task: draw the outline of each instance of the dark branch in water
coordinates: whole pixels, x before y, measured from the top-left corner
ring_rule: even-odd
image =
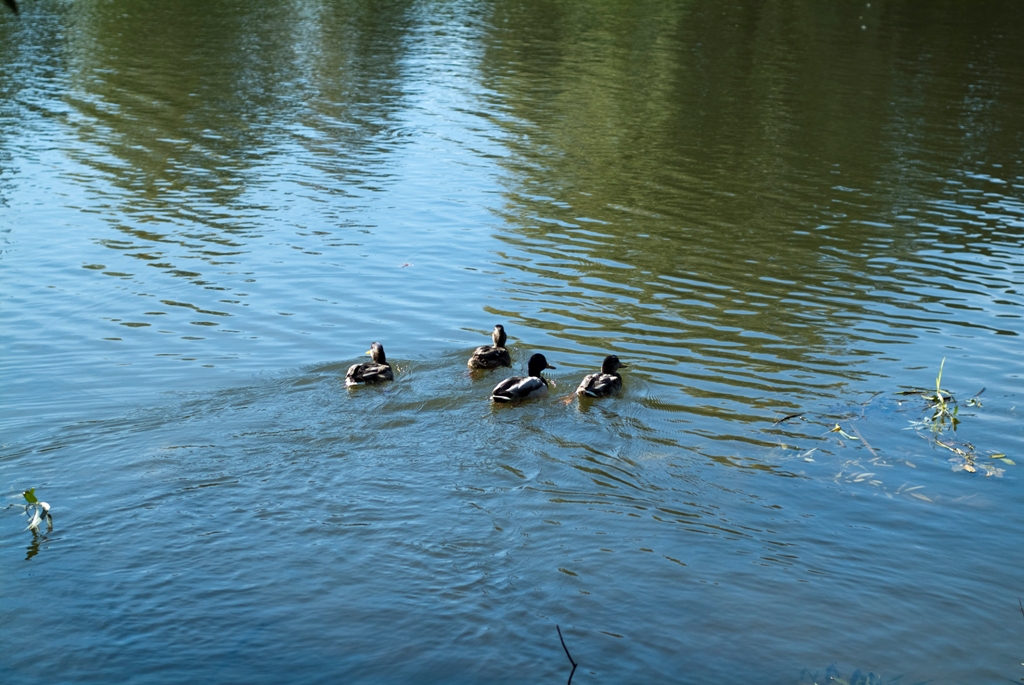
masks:
[[[1021,598],[1019,597],[1018,599],[1019,605],[1021,609],[1022,615],[1024,615],[1024,603],[1021,602]],[[564,642],[563,645],[564,647]]]
[[[573,659],[567,648],[563,637],[560,630],[560,626],[556,625],[556,629],[558,633],[562,646],[569,660],[572,665],[572,669],[566,685],[571,685],[572,678],[578,665]]]
[[[788,415],[778,420],[773,423],[773,427],[778,425],[784,422],[804,415],[804,412]]]
[[[879,391],[874,393],[865,401],[860,403],[862,406],[866,406],[877,397],[885,391]]]
[[[4,0],[5,4],[17,15],[19,14],[19,9],[16,0]]]

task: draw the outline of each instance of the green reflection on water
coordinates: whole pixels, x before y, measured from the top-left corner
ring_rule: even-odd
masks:
[[[947,5],[933,14],[898,3],[825,7],[812,3],[646,3],[635,5],[525,2],[494,7],[481,69],[513,155],[506,162],[508,193],[500,214],[509,227],[500,236],[513,250],[500,262],[520,275],[513,277],[522,299],[542,302],[523,318],[582,344],[608,334],[609,345],[677,364],[701,363],[739,376],[725,383],[750,390],[756,376],[774,375],[775,390],[799,394],[817,372],[848,381],[870,372],[862,362],[892,353],[891,345],[914,342],[925,332],[960,324],[1013,335],[1012,327],[993,319],[967,324],[953,308],[982,309],[1017,276],[999,242],[1020,235],[1020,206],[978,208],[964,193],[999,190],[998,184],[1020,178],[1024,90],[1012,74],[1024,53],[1002,23],[1007,11],[1019,22],[1020,8],[989,12]],[[963,251],[996,256],[995,289],[979,287],[958,262]],[[943,45],[941,52],[922,52],[924,45]],[[1019,301],[1007,312],[1019,320]]]

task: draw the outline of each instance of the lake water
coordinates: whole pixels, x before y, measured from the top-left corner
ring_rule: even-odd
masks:
[[[871,683],[1011,683],[1024,677],[1024,353],[1024,7],[1020,3],[542,2],[163,2],[23,0],[21,16],[0,12],[0,482],[7,506],[30,487],[53,508],[54,530],[30,531],[18,506],[0,511],[0,680],[15,683],[564,683],[571,669],[555,626],[578,664],[573,683],[809,683],[872,673]],[[537,350],[555,366],[551,396],[517,406],[492,407],[487,396],[508,370],[469,374],[465,360],[499,322],[507,328],[516,373]],[[629,365],[620,397],[585,403],[570,398],[574,385],[612,351]],[[345,390],[344,372],[376,339],[399,371],[388,386]],[[929,402],[905,391],[934,389],[942,361],[942,385],[959,401],[958,428],[929,424]]]

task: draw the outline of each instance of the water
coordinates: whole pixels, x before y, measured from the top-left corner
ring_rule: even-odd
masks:
[[[1024,12],[1013,2],[980,7],[652,2],[620,7],[578,3],[152,3],[23,1],[21,17],[0,14],[0,260],[2,368],[0,478],[8,504],[30,487],[53,507],[54,531],[32,534],[15,507],[0,515],[0,670],[13,682],[561,682],[571,670],[554,628],[560,626],[579,668],[572,682],[823,682],[827,668],[912,683],[1009,682],[1023,677],[1023,446],[1024,221]],[[555,364],[553,396],[518,407],[490,407],[486,397],[503,372],[469,375],[464,361],[497,322],[507,326],[517,373],[535,350]],[[621,397],[588,403],[562,400],[612,350],[629,364]],[[377,339],[400,370],[393,385],[346,391],[343,372]],[[932,386],[944,358],[943,383],[960,400],[959,429],[931,432],[924,399],[897,392]]]

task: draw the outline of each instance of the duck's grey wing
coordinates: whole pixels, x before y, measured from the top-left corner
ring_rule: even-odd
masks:
[[[593,382],[599,374],[589,374],[583,379],[577,388],[576,393],[578,395],[583,395],[587,394],[590,387]]]
[[[354,364],[349,367],[346,373],[346,385],[349,386],[360,384],[362,383],[362,368],[368,365],[366,364]]]
[[[545,381],[540,378],[531,376],[529,377],[516,377],[507,379],[497,386],[492,393],[492,399],[499,402],[505,402],[533,397],[546,393],[548,387]]]
[[[510,356],[506,348],[491,346],[481,346],[475,350],[468,363],[469,367],[487,369],[501,367],[511,367],[511,361]]]
[[[505,379],[496,385],[492,391],[491,395],[491,399],[497,402],[507,402],[517,398],[512,393],[513,389],[517,387],[521,382],[525,380],[523,377],[511,377]]]
[[[386,364],[365,363],[352,365],[348,370],[346,374],[346,385],[349,386],[387,381],[393,380],[393,372],[390,366]]]
[[[581,394],[585,394],[592,397],[601,397],[616,393],[621,389],[621,378],[612,374],[593,374],[585,379],[586,386],[582,383],[577,392]]]
[[[366,382],[371,383],[386,381],[390,381],[394,379],[392,368],[387,364],[372,364],[364,373],[364,378]]]
[[[522,398],[538,397],[548,392],[548,384],[546,380],[538,377],[530,377],[518,386],[517,390]]]

